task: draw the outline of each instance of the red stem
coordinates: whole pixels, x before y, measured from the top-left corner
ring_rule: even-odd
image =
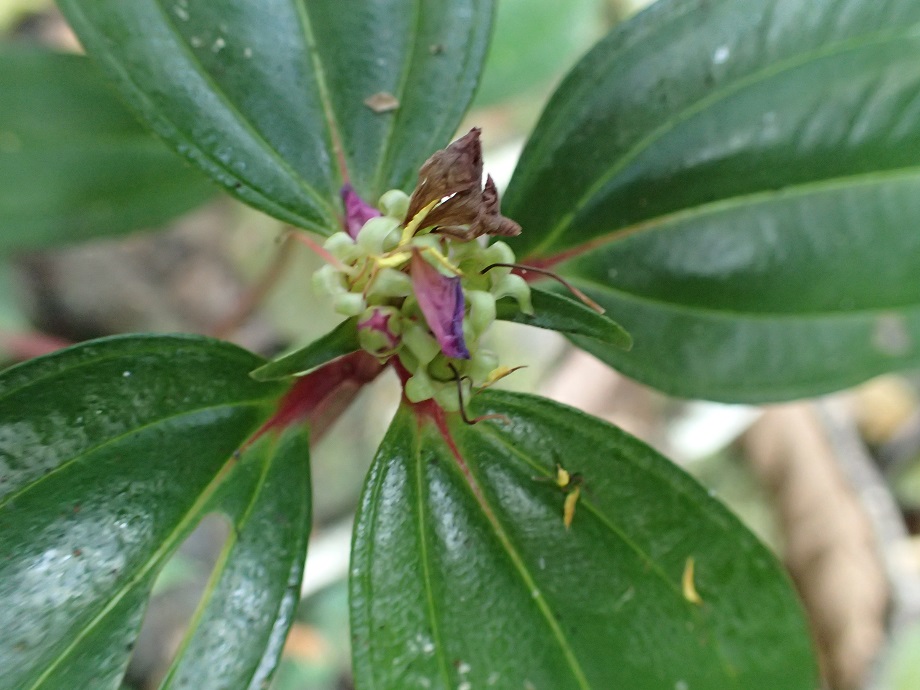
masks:
[[[23,361],[51,353],[69,346],[74,343],[44,333],[38,332],[13,333],[0,331],[0,349],[4,350],[16,361]]]
[[[363,387],[375,379],[385,368],[376,358],[363,351],[358,351],[332,361],[298,380],[290,390],[281,400],[275,413],[247,442],[246,447],[268,431],[280,431],[296,424],[307,423],[311,430],[311,443],[317,442],[350,405]]]

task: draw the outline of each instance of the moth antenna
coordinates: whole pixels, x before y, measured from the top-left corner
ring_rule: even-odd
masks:
[[[464,422],[469,425],[474,425],[482,421],[491,420],[502,420],[509,424],[512,421],[505,415],[499,413],[483,415],[470,419],[464,405],[462,384],[464,379],[472,381],[469,376],[461,376],[453,363],[448,363],[448,366],[453,373],[457,388],[459,404],[459,412]]]
[[[568,281],[552,271],[535,267],[509,263],[494,263],[481,270],[479,274],[483,274],[496,267],[505,267],[519,270],[521,273],[534,272],[551,278],[557,281],[572,293],[577,298],[587,306],[600,314],[605,313],[605,309],[579,289],[573,285]]]

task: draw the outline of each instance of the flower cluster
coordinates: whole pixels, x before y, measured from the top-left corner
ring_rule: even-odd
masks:
[[[505,242],[482,243],[479,237],[518,234],[521,227],[500,214],[498,194],[490,176],[483,185],[479,132],[478,128],[434,155],[421,167],[418,186],[411,197],[396,189],[384,193],[377,209],[365,203],[348,185],[341,191],[346,212],[345,231],[332,235],[323,246],[329,262],[313,276],[318,291],[331,295],[338,313],[357,318],[360,345],[381,360],[396,356],[409,375],[404,392],[413,403],[433,399],[445,409],[456,410],[464,404],[460,396],[472,388],[489,384],[505,373],[494,353],[480,346],[481,337],[496,318],[496,300],[509,296],[515,299],[523,312],[532,313],[529,285],[508,267],[516,258]]]

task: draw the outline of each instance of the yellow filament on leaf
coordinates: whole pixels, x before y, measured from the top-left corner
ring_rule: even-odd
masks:
[[[563,519],[564,525],[567,530],[571,527],[572,522],[574,518],[576,505],[580,495],[580,487],[576,485],[565,497],[563,515]]]
[[[557,464],[556,471],[556,476],[555,480],[557,485],[562,488],[566,488],[571,482],[571,476],[569,472],[564,468],[561,465]]]
[[[693,557],[687,558],[682,578],[682,589],[684,598],[689,602],[696,605],[701,605],[703,601],[696,589],[694,581],[694,575],[695,565]]]

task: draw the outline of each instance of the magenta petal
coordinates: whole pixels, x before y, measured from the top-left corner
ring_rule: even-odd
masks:
[[[346,183],[341,189],[341,196],[345,209],[345,217],[344,221],[345,229],[352,238],[356,238],[358,233],[365,223],[372,218],[378,217],[382,215],[377,209],[363,201],[350,184]]]
[[[449,357],[457,359],[469,359],[470,355],[463,338],[464,297],[459,277],[448,277],[443,275],[427,262],[418,252],[414,252],[411,262],[410,272],[417,301],[428,325],[441,347],[443,353]]]

